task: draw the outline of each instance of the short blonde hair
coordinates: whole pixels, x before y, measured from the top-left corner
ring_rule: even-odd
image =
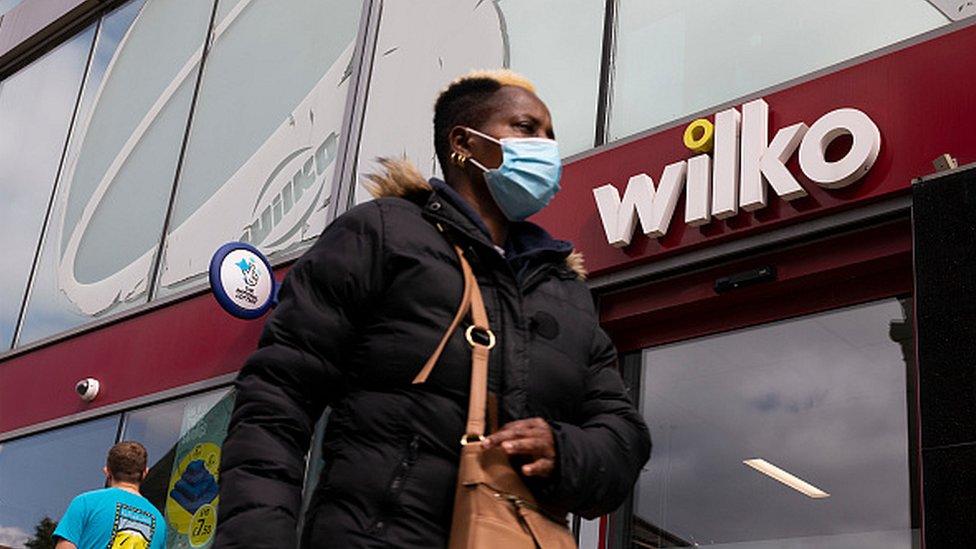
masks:
[[[455,86],[469,80],[474,80],[479,79],[496,81],[500,86],[512,86],[522,88],[533,93],[537,93],[534,84],[526,77],[512,70],[511,69],[481,69],[473,70],[468,73],[453,80],[439,95],[439,97]]]
[[[491,107],[490,99],[500,89],[507,86],[520,88],[534,94],[537,90],[529,79],[513,71],[506,69],[493,70],[475,70],[455,79],[443,90],[439,93],[434,106],[434,142],[436,155],[444,173],[447,173],[447,164],[450,152],[449,133],[456,126],[479,126],[490,113]]]

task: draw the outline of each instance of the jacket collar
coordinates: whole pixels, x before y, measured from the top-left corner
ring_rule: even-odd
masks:
[[[506,259],[512,263],[530,262],[533,258],[558,261],[563,260],[572,252],[573,247],[570,242],[554,239],[546,230],[531,222],[524,221],[511,223],[507,240],[503,249]],[[490,233],[480,216],[461,195],[442,180],[433,178],[428,181],[433,191],[428,201],[428,206],[433,200],[447,202],[463,215],[467,222],[461,225],[473,225],[476,231],[491,245]]]
[[[432,190],[426,202],[426,209],[431,209],[432,204],[437,203],[441,208],[445,202],[455,209],[454,213],[460,215],[452,215],[449,209],[440,215],[446,215],[452,218],[452,222],[460,227],[471,237],[482,237],[478,240],[486,240],[488,244],[492,245],[489,230],[479,215],[461,195],[442,180],[436,178],[432,178],[427,181]],[[437,211],[436,206],[433,211]]]
[[[425,181],[414,166],[405,160],[378,159],[385,169],[383,173],[367,175],[367,187],[374,197],[394,196],[408,199],[423,206],[424,216],[433,221],[448,223],[468,237],[487,247],[497,250],[491,240],[488,229],[475,210],[465,201],[463,197],[443,181],[435,178]],[[540,263],[563,263],[581,279],[586,277],[582,255],[574,250],[571,243],[553,238],[544,229],[533,223],[525,221],[512,223],[504,250],[505,257],[516,272],[520,274],[532,265]]]

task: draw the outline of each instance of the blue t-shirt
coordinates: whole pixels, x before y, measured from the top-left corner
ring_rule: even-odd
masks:
[[[106,488],[80,494],[73,499],[54,532],[54,536],[70,541],[80,549],[164,549],[166,524],[163,516],[150,501],[139,495],[117,488]]]

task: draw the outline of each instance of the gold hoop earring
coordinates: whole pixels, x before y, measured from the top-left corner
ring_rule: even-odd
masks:
[[[450,158],[453,164],[459,167],[463,168],[468,158],[463,154],[457,151],[451,153]]]

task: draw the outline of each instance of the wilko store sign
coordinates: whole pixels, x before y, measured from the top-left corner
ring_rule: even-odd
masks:
[[[767,207],[769,189],[786,202],[807,196],[808,192],[787,167],[787,162],[797,153],[800,169],[809,181],[825,189],[841,189],[859,181],[871,168],[879,156],[882,135],[873,120],[861,110],[842,108],[827,113],[810,125],[800,121],[780,130],[769,140],[769,106],[765,100],[758,99],[742,105],[741,112],[734,108],[721,111],[714,116],[714,124],[706,119],[695,120],[686,128],[683,136],[684,146],[699,155],[666,165],[656,186],[650,174],[638,173],[630,176],[622,198],[616,186],[608,184],[592,189],[608,244],[617,247],[628,246],[639,223],[642,233],[652,238],[659,238],[667,234],[680,194],[685,191],[684,222],[690,226],[702,226],[711,222],[712,218],[725,219],[737,215],[740,209],[754,211]],[[829,160],[827,152],[829,145],[842,135],[850,135],[852,142],[850,149],[838,160]]]
[[[976,101],[970,101],[976,69],[976,56],[957,56],[947,65],[944,60],[954,52],[976,51],[976,26],[969,26],[913,44],[905,44],[852,65],[841,67],[759,95],[768,106],[768,118],[764,118],[764,104],[743,100],[734,109],[724,108],[692,129],[691,145],[703,145],[707,126],[712,125],[712,149],[691,151],[686,142],[687,124],[667,127],[605,145],[565,162],[560,191],[549,206],[531,219],[558,238],[571,241],[584,256],[592,279],[702,249],[875,204],[909,198],[912,180],[934,172],[932,160],[948,152],[962,165],[976,161],[973,122],[976,118]],[[877,135],[845,120],[869,118],[884,136],[873,164],[863,163],[866,173],[850,170],[850,180],[834,175],[818,182],[820,167],[845,171],[846,161],[857,167],[862,144],[878,143]],[[829,148],[826,160],[846,160],[841,165],[817,160],[821,141],[832,128],[841,132],[865,135],[848,159],[846,146],[853,140],[837,139]],[[735,169],[716,169],[723,161],[721,149],[731,143],[733,152],[724,162],[737,162]],[[618,190],[602,189],[604,204],[595,203],[594,188],[609,184]],[[794,180],[807,196],[788,196]],[[763,141],[762,128],[768,119],[769,141]],[[726,138],[726,118],[730,118],[732,139]],[[790,129],[801,122],[809,126],[801,137],[804,127]],[[703,173],[711,177],[707,185],[702,184]],[[681,223],[683,213],[693,223]],[[780,168],[778,154],[787,159]],[[738,120],[739,138],[734,137]]]

